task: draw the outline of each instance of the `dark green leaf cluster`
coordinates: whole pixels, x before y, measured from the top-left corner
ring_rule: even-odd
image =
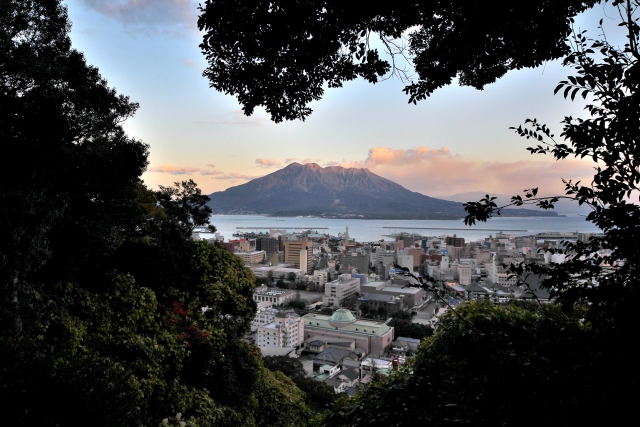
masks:
[[[388,325],[394,328],[394,337],[404,337],[418,339],[422,340],[431,336],[434,331],[431,326],[412,322],[410,318],[402,318],[394,316]]]
[[[387,4],[370,4],[363,8],[361,4],[332,0],[296,1],[232,0],[207,0],[200,8],[199,29],[205,33],[200,47],[209,64],[203,74],[217,90],[237,96],[245,114],[251,115],[257,106],[263,106],[275,121],[304,119],[312,112],[308,104],[323,97],[325,85],[330,88],[342,87],[343,82],[360,77],[374,84],[390,71],[397,72],[394,55],[409,56],[418,78],[403,88],[413,103],[426,98],[436,89],[449,84],[457,77],[459,82],[479,89],[501,77],[510,70],[537,66],[548,60],[564,56],[569,51],[563,40],[570,34],[572,19],[575,15],[594,5],[596,0],[578,0],[513,2],[497,11],[483,3],[469,2],[426,2],[404,1]],[[391,57],[391,65],[372,45],[372,36],[377,34]],[[407,47],[395,48],[405,44],[394,41],[407,37]]]
[[[296,385],[304,394],[305,403],[311,408],[318,412],[321,412],[331,408],[332,404],[336,399],[336,395],[333,389],[323,382],[319,381],[307,376],[304,370],[301,362],[297,359],[286,356],[270,356],[264,358],[264,366],[273,372],[281,372],[293,381]]]

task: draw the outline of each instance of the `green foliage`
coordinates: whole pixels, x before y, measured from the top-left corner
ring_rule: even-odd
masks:
[[[258,404],[254,413],[255,421],[256,425],[265,426],[291,426],[302,425],[307,422],[312,415],[304,402],[303,394],[287,376],[280,372],[272,372],[265,368],[261,368],[259,372],[260,376],[255,388],[254,396]]]
[[[264,358],[264,363],[266,368],[273,372],[281,372],[293,381],[298,388],[303,392],[305,402],[307,406],[317,412],[321,412],[330,409],[336,398],[334,390],[325,383],[306,376],[301,362],[297,359],[285,356],[272,356]]]
[[[231,0],[208,0],[200,6],[199,29],[205,33],[200,47],[209,64],[204,74],[217,90],[237,96],[245,114],[251,115],[257,106],[263,106],[275,121],[305,119],[312,111],[308,103],[321,99],[326,87],[333,88],[342,87],[343,83],[361,77],[372,83],[380,81],[386,73],[392,72],[407,84],[404,90],[409,96],[409,103],[423,100],[436,89],[449,84],[456,76],[460,84],[481,88],[501,77],[509,70],[537,66],[548,60],[561,57],[569,52],[564,40],[570,33],[574,16],[595,4],[594,0],[566,0],[517,2],[496,11],[483,3],[467,2],[399,2],[362,7],[358,4],[333,0],[297,2],[252,0],[239,3]],[[370,44],[375,36],[380,38],[390,61],[382,58],[379,51]],[[400,65],[408,56],[417,76]]]
[[[541,310],[531,311],[513,305],[499,306],[484,302],[464,304],[458,310],[464,321],[450,313],[444,316],[436,333],[424,342],[408,367],[389,377],[377,380],[351,401],[343,401],[325,420],[325,426],[347,425],[354,426],[396,426],[416,424],[449,425],[464,423],[472,425],[577,425],[585,422],[594,415],[584,408],[604,408],[600,399],[606,391],[599,392],[592,388],[594,377],[584,350],[589,348],[589,330],[578,320],[579,316],[563,314],[559,308],[551,306]]]
[[[417,339],[421,340],[433,335],[434,329],[430,326],[412,322],[411,317],[408,313],[401,312],[394,314],[389,326],[394,327],[394,337],[404,337]]]
[[[189,181],[175,182],[175,186],[169,187],[159,186],[160,190],[154,193],[160,206],[164,209],[168,220],[175,222],[177,226],[182,227],[188,237],[196,227],[205,226],[213,211],[205,204],[209,200],[208,196],[202,194],[196,183],[191,178]],[[215,227],[210,227],[210,231],[215,232]]]
[[[0,279],[2,306],[0,324],[19,335],[23,323],[34,314],[29,307],[30,301],[45,282],[67,281],[87,272],[86,266],[98,264],[118,247],[120,230],[131,228],[136,209],[128,203],[147,164],[147,145],[126,136],[121,125],[139,106],[109,87],[96,68],[87,64],[82,54],[71,48],[66,8],[58,1],[32,0],[8,0],[3,2],[0,14],[0,138],[7,147],[11,147],[11,160],[0,171]]]
[[[307,302],[306,300],[292,300],[287,303],[287,306],[296,309],[303,310],[306,308]]]

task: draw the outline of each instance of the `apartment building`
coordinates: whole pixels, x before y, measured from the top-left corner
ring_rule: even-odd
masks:
[[[278,311],[275,315],[273,322],[258,327],[257,334],[257,343],[258,347],[297,347],[302,345],[304,341],[304,324],[303,320],[299,315],[290,312]]]

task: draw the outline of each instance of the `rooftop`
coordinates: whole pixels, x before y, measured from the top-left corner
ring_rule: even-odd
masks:
[[[392,328],[387,325],[383,322],[379,322],[368,320],[356,319],[355,321],[339,328],[342,331],[357,334],[382,336],[388,333]],[[308,313],[302,317],[304,322],[305,328],[318,328],[330,330],[334,330],[338,329],[330,323],[330,316],[319,314]]]

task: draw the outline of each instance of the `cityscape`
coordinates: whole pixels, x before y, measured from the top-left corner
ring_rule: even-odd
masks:
[[[359,242],[349,235],[349,227],[337,235],[323,234],[323,229],[275,228],[243,226],[228,239],[219,233],[195,232],[191,237],[220,245],[240,259],[254,274],[257,286],[253,294],[257,312],[245,340],[258,346],[263,356],[286,356],[298,359],[309,376],[332,387],[335,392],[353,396],[373,379],[373,374],[386,375],[411,359],[421,341],[434,333],[440,317],[463,302],[484,300],[503,305],[519,300],[543,304],[552,303],[549,290],[540,286],[545,276],[530,273],[522,277],[512,273],[508,266],[530,264],[545,266],[565,263],[566,253],[555,253],[573,242],[587,242],[599,234],[572,232],[549,232],[526,235],[500,232],[472,242],[456,235],[425,236],[390,229],[386,240],[374,242]],[[397,318],[425,327],[412,329],[411,336],[401,336],[394,327]],[[430,290],[419,280],[426,277],[441,285],[437,291]],[[611,253],[603,249],[597,255],[602,258]]]

